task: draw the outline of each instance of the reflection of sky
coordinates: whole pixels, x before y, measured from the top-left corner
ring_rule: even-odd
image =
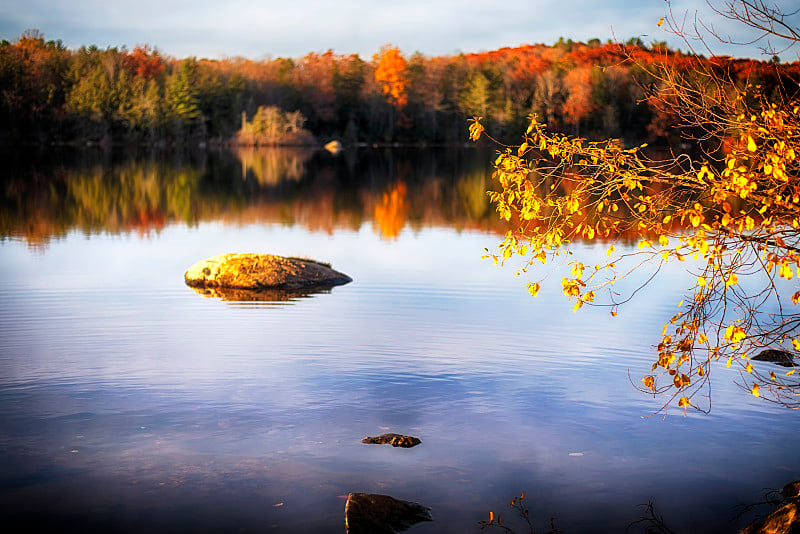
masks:
[[[171,225],[149,241],[131,237],[70,235],[38,253],[10,240],[0,245],[0,434],[0,503],[37,502],[45,495],[71,493],[66,502],[113,520],[130,519],[148,510],[157,522],[199,507],[210,525],[228,526],[235,508],[241,525],[275,522],[280,528],[335,529],[341,525],[342,494],[353,491],[388,493],[434,507],[435,524],[415,527],[418,532],[464,531],[522,491],[535,499],[535,511],[572,533],[628,523],[640,515],[636,505],[652,499],[677,528],[682,518],[727,525],[732,505],[760,498],[761,487],[775,487],[800,476],[796,418],[735,389],[722,368],[715,377],[712,415],[642,419],[661,405],[631,387],[648,368],[664,322],[691,281],[672,267],[615,319],[602,310],[583,309],[576,315],[555,288],[532,300],[524,290],[524,281],[480,258],[484,247],[494,247],[497,237],[445,229],[405,230],[393,243],[380,239],[366,224],[360,232],[312,233],[294,227],[200,225],[193,229]],[[201,297],[182,284],[183,271],[196,260],[225,251],[256,251],[316,257],[353,277],[353,283],[283,306],[238,305]],[[424,444],[411,450],[364,446],[359,438],[388,430],[419,435]],[[583,247],[584,256],[605,257],[605,245]]]

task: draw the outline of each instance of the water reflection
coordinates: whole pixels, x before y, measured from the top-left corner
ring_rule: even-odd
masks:
[[[356,230],[370,221],[376,232],[392,241],[407,227],[415,229],[440,226],[501,232],[505,228],[486,201],[490,154],[476,149],[361,149],[332,155],[326,151],[277,148],[246,149],[186,154],[104,154],[99,152],[14,154],[0,176],[0,238],[22,238],[31,246],[41,246],[74,230],[90,233],[154,235],[171,223],[180,222],[191,226],[208,221],[243,224],[256,223],[275,223],[331,233],[338,229]]]
[[[128,157],[42,153],[39,167],[17,155],[4,169],[0,194],[0,440],[0,516],[46,530],[165,532],[343,532],[343,508],[349,492],[384,494],[430,506],[437,521],[415,525],[412,532],[476,532],[490,510],[498,512],[521,490],[532,497],[534,517],[553,517],[566,532],[623,532],[638,514],[637,504],[653,501],[678,532],[728,532],[743,524],[730,522],[732,506],[797,476],[798,417],[740,392],[720,368],[712,415],[645,419],[655,404],[631,388],[629,374],[649,365],[654,345],[687,280],[683,266],[666,265],[661,284],[648,286],[619,318],[597,313],[575,313],[556,290],[531,300],[516,277],[478,258],[500,229],[486,200],[488,155],[473,151],[368,151],[299,156],[301,175],[273,180],[256,177],[256,162],[243,164],[231,153]],[[192,261],[231,249],[248,250],[264,246],[279,254],[307,253],[341,267],[359,281],[323,298],[308,298],[300,305],[283,305],[317,295],[268,295],[269,301],[204,299],[186,289],[182,275]],[[363,444],[361,438],[388,432],[417,435],[424,444],[411,450]],[[578,243],[578,254],[604,258],[606,246]],[[283,306],[278,313],[265,313],[264,306]],[[35,255],[27,245],[48,245]]]
[[[249,176],[255,177],[258,184],[262,186],[277,185],[284,181],[300,181],[306,174],[308,170],[308,164],[313,154],[311,149],[299,148],[274,147],[269,149],[253,147],[237,147],[235,153],[242,165],[242,177],[245,181]]]
[[[209,298],[218,298],[222,300],[238,303],[288,304],[304,298],[309,298],[317,294],[324,294],[332,292],[330,286],[309,287],[298,289],[285,289],[275,288],[253,289],[245,289],[218,287],[214,288],[206,287],[191,287],[195,292]]]
[[[405,225],[408,214],[407,189],[405,182],[401,181],[391,185],[383,195],[381,202],[374,207],[374,219],[381,235],[390,240],[392,240],[396,238]]]

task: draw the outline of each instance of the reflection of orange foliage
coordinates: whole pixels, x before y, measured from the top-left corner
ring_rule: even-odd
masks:
[[[125,226],[130,231],[135,231],[140,238],[146,237],[150,237],[152,231],[158,232],[165,226],[166,218],[164,214],[157,209],[151,208],[139,208],[132,217],[130,217]]]
[[[374,207],[374,219],[377,223],[381,233],[385,237],[389,239],[393,239],[397,237],[404,226],[408,214],[407,193],[407,188],[405,182],[398,182],[391,187],[388,191],[383,194],[382,202]]]

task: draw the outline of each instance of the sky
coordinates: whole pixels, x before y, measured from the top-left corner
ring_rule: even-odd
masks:
[[[669,32],[668,25],[656,26],[660,18],[667,16],[670,6],[663,0],[502,0],[325,0],[63,0],[0,0],[0,38],[14,42],[26,29],[37,29],[49,40],[59,39],[70,49],[93,44],[101,48],[125,46],[129,49],[144,43],[156,48],[163,54],[179,58],[192,56],[218,59],[238,56],[254,59],[281,57],[299,58],[310,52],[358,53],[362,58],[371,58],[385,43],[397,46],[406,54],[418,52],[431,56],[487,51],[524,44],[554,44],[560,36],[582,42],[592,38],[622,41],[638,36],[646,43],[665,40],[673,47],[686,51],[688,46]],[[703,0],[673,0],[671,11],[678,19],[699,17],[713,23],[727,35],[742,36],[742,29],[718,19]],[[714,43],[713,53],[762,59],[762,53],[754,46],[731,48]],[[798,60],[799,46],[780,56],[784,60]]]

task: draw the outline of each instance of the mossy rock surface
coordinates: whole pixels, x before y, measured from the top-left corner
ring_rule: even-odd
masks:
[[[290,258],[268,254],[222,254],[196,263],[185,272],[185,283],[191,287],[248,289],[253,290],[272,288],[285,289],[331,286],[345,284],[352,281],[350,277],[333,269],[328,265],[310,259]]]

